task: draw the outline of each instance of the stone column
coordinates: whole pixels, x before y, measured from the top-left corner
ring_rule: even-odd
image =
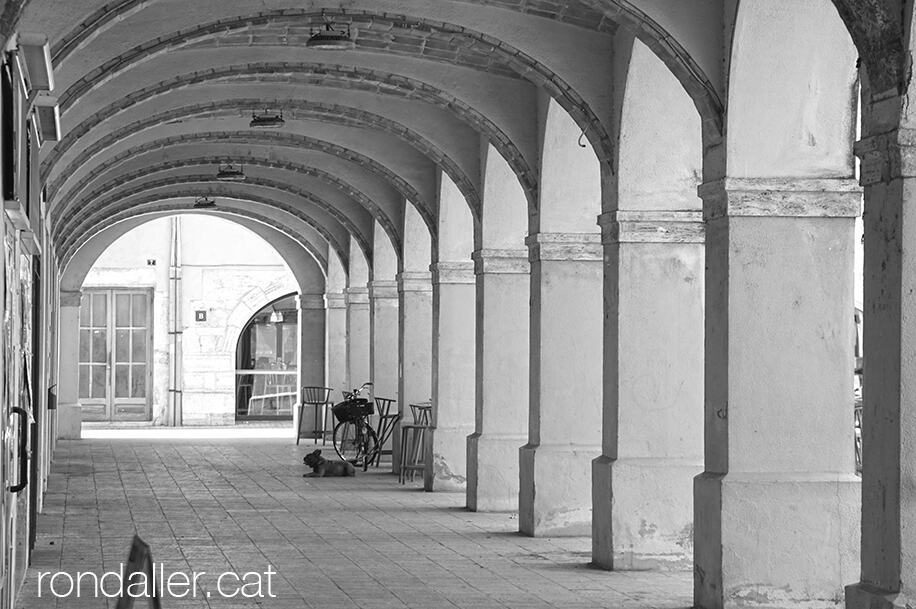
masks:
[[[399,302],[399,367],[398,410],[401,415],[401,421],[412,421],[409,404],[429,401],[431,397],[432,335],[432,291],[430,273],[426,271],[404,271],[397,275]],[[398,473],[398,461],[400,453],[400,430],[398,425],[394,431],[393,456],[393,472]]]
[[[370,306],[370,374],[373,385],[373,395],[380,397],[397,399],[398,393],[398,297],[397,282],[393,280],[374,280],[369,283],[368,291]]]
[[[327,310],[325,294],[299,294],[297,298],[298,320],[300,339],[299,344],[298,373],[299,387],[310,386],[325,386],[326,328]],[[301,430],[304,434],[309,434],[314,431],[314,412],[306,412],[304,421]],[[298,408],[294,408],[294,415],[298,420]],[[298,430],[299,421],[295,419],[294,426]]]
[[[584,535],[591,531],[591,461],[601,454],[602,366],[602,251],[599,234],[540,233],[528,237],[531,267],[530,380],[528,442],[520,451],[519,531],[527,535]]]
[[[861,581],[846,588],[847,609],[886,609],[916,606],[916,423],[916,388],[912,381],[916,376],[916,261],[913,246],[916,241],[916,208],[912,207],[916,197],[916,130],[900,129],[862,139],[856,146],[856,154],[862,158],[861,182],[865,189],[864,316],[864,363],[862,441]],[[896,117],[901,100],[892,98],[882,102],[889,107],[883,110]]]
[[[844,586],[858,570],[858,518],[860,486],[854,474],[852,381],[854,333],[852,290],[854,219],[860,207],[860,193],[850,180],[810,179],[724,179],[700,186],[706,223],[705,334],[705,472],[695,479],[695,606],[705,608],[760,606],[837,606]]]
[[[426,490],[465,490],[466,484],[467,436],[474,431],[475,405],[475,279],[472,260],[465,262],[440,262],[431,266],[433,294],[433,363],[432,376],[433,422],[435,429],[432,442],[427,446],[426,469],[424,483]]]
[[[530,267],[526,250],[483,249],[474,252],[477,297],[476,352],[475,431],[468,437],[467,478],[467,506],[472,511],[513,511],[518,509],[519,474],[518,450],[526,441],[528,412],[529,322]]]
[[[339,392],[343,389],[348,389],[347,322],[347,315],[346,294],[338,292],[330,292],[326,294],[327,302],[327,386],[333,389],[331,397],[332,401],[338,401],[343,398]]]
[[[364,287],[351,287],[346,289],[348,357],[348,387],[357,387],[370,380],[370,323],[368,289]]]
[[[81,435],[81,407],[79,401],[79,319],[82,291],[60,291],[59,334],[59,362],[58,411],[57,415],[58,439],[79,439]]]
[[[698,211],[616,211],[600,215],[605,262],[604,401],[602,456],[593,462],[592,513],[593,564],[610,569],[667,569],[690,568],[693,557],[693,478],[703,470],[703,363],[704,333],[703,284],[704,270],[702,213]]]

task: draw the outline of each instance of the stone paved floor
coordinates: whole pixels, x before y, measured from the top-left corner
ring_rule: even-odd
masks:
[[[114,607],[116,603],[83,592],[82,598],[54,599],[46,586],[38,599],[38,571],[101,572],[119,569],[135,531],[151,545],[154,561],[164,563],[166,573],[204,571],[196,598],[164,598],[163,608],[278,609],[309,607],[328,609],[450,608],[487,609],[690,607],[690,573],[606,572],[587,567],[590,540],[583,538],[532,539],[517,535],[514,515],[470,513],[463,509],[463,494],[422,492],[417,486],[400,487],[393,476],[378,471],[353,478],[302,479],[301,455],[312,448],[285,440],[178,440],[88,440],[59,443],[44,511],[40,517],[36,551],[18,606],[22,609],[62,607],[69,609]],[[275,570],[271,590],[277,598],[222,598],[215,585],[217,575],[224,572],[264,571],[270,565]],[[66,591],[66,580],[60,578],[58,591]]]

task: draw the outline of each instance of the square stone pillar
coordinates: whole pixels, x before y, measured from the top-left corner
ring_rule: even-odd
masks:
[[[393,280],[374,280],[369,283],[368,291],[370,306],[370,374],[373,385],[373,395],[385,398],[397,399],[398,391],[398,297],[397,282]]]
[[[518,465],[518,450],[526,441],[528,411],[529,323],[530,267],[526,250],[500,250],[482,249],[474,252],[477,297],[476,352],[475,431],[468,438],[467,477],[467,507],[474,511],[513,511],[518,509],[519,470]]]
[[[58,395],[58,438],[63,439],[81,439],[81,407],[79,401],[79,318],[82,291],[60,291],[59,332],[59,378],[57,391]]]
[[[300,338],[298,364],[298,387],[311,386],[325,386],[326,330],[327,308],[325,294],[298,294],[297,300],[299,332]],[[315,414],[313,410],[307,410],[304,415],[304,420],[300,431],[310,438],[314,429]],[[293,412],[295,417],[294,426],[299,429],[298,415],[299,411],[296,407]]]
[[[364,287],[350,287],[345,290],[347,309],[347,331],[348,383],[349,387],[358,387],[365,383],[370,381],[370,318],[368,289]]]
[[[327,341],[326,345],[327,353],[327,386],[333,389],[331,400],[336,402],[342,399],[341,390],[349,388],[347,344],[347,314],[346,293],[328,292],[326,296],[327,300]]]
[[[856,154],[862,158],[861,184],[865,187],[864,242],[864,367],[862,429],[862,453],[861,571],[859,583],[846,587],[847,609],[890,609],[916,606],[916,407],[916,286],[916,162],[916,131],[900,129],[864,139],[856,144]],[[896,117],[900,99],[888,99],[887,103]]]
[[[424,483],[426,490],[466,490],[467,436],[474,431],[475,409],[475,307],[476,289],[472,260],[464,262],[440,262],[431,266],[433,294],[433,365],[432,374],[433,422],[435,429],[432,442],[427,445],[426,464]]]
[[[703,470],[703,365],[704,331],[703,284],[704,270],[702,213],[698,211],[620,211],[601,214],[605,262],[604,418],[601,456],[593,462],[593,563],[606,569],[689,569],[693,559],[693,478]]]
[[[406,271],[398,274],[399,314],[399,362],[398,411],[402,416],[393,433],[393,461],[392,468],[395,473],[399,472],[398,462],[400,454],[400,422],[412,422],[412,414],[408,404],[431,401],[432,353],[432,295],[431,276],[428,271]]]
[[[530,403],[528,421],[528,442],[520,451],[519,531],[533,536],[586,535],[591,531],[591,461],[601,454],[602,383],[603,256],[599,234],[579,233],[541,233],[527,237],[531,267],[530,374]]]
[[[860,195],[854,182],[838,179],[726,179],[701,185],[706,224],[705,471],[695,479],[695,606],[706,609],[726,607],[841,607],[843,587],[858,572],[858,521],[860,486],[854,472],[853,427],[854,306],[853,297],[854,220],[860,208]]]

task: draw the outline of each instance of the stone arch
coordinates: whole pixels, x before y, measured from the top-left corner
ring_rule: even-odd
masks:
[[[863,67],[867,74],[868,96],[879,99],[891,96],[902,95],[907,89],[909,78],[908,54],[904,42],[909,24],[905,21],[906,15],[900,2],[885,2],[881,0],[832,0],[836,9],[859,52]]]
[[[854,170],[852,144],[855,137],[856,53],[848,32],[827,0],[818,0],[803,6],[785,4],[786,14],[753,0],[742,3],[737,15],[729,84],[729,106],[727,136],[729,176],[750,178],[808,176],[852,178]],[[790,44],[791,40],[805,40],[808,44]],[[810,39],[817,32],[817,44]]]
[[[297,113],[343,124],[373,127],[403,139],[423,154],[435,161],[458,186],[476,216],[479,212],[479,193],[471,177],[444,151],[432,142],[403,123],[389,119],[383,116],[353,107],[302,100],[285,100],[283,106],[285,111],[293,110],[292,118],[299,118]],[[135,122],[104,136],[81,151],[80,157],[82,162],[90,160],[109,146],[140,132],[174,120],[205,115],[209,117],[233,111],[247,111],[261,103],[258,98],[224,100],[187,106],[167,111]],[[48,184],[48,198],[53,199],[77,164],[71,163],[61,173],[60,177]],[[70,190],[71,194],[77,191],[101,170],[98,166]]]
[[[56,161],[84,135],[107,119],[127,110],[135,105],[184,87],[230,78],[249,75],[292,74],[305,77],[309,84],[364,90],[386,95],[406,95],[448,110],[486,136],[508,160],[526,189],[530,201],[535,202],[537,184],[536,173],[508,135],[479,111],[446,92],[419,80],[376,70],[329,64],[289,63],[262,63],[227,66],[181,75],[134,92],[122,100],[98,111],[88,119],[68,130],[68,134],[56,144],[42,164],[41,175],[43,180],[48,179]],[[434,226],[429,220],[427,226]]]
[[[556,97],[571,114],[575,115],[587,136],[593,141],[601,159],[609,162],[613,142],[598,118],[575,90],[547,66],[499,39],[473,30],[467,27],[405,15],[382,14],[354,9],[338,10],[324,8],[321,12],[284,10],[233,19],[229,18],[198,26],[191,31],[182,31],[171,37],[160,37],[136,47],[124,56],[116,58],[97,68],[89,80],[77,86],[78,93],[65,93],[62,99],[62,111],[67,109],[69,100],[81,94],[92,82],[109,78],[112,71],[142,60],[150,54],[160,53],[175,45],[187,45],[190,40],[246,26],[253,22],[266,22],[273,16],[287,18],[293,17],[315,19],[320,25],[327,16],[367,24],[381,23],[389,27],[408,26],[418,32],[425,31],[442,32],[447,35],[449,44],[461,44],[464,37],[470,39],[464,45],[469,53],[477,53],[480,46],[489,51],[484,58],[491,53],[499,56],[509,68],[535,84],[543,87]],[[457,56],[440,57],[428,52],[423,58],[464,64]],[[480,68],[482,60],[470,58],[468,65],[476,69]],[[381,51],[379,45],[373,45],[369,51]],[[392,52],[392,47],[383,47],[384,52]],[[396,47],[402,49],[406,46],[402,44]]]
[[[529,232],[572,233],[598,233],[596,218],[602,211],[602,167],[591,145],[580,137],[581,131],[573,118],[553,98],[542,96],[540,100],[541,165],[539,173],[541,180],[539,188],[540,202],[536,215],[530,221]]]
[[[241,131],[221,131],[217,132],[201,132],[190,135],[178,135],[152,141],[123,152],[103,163],[94,175],[101,175],[104,171],[138,155],[148,152],[162,150],[172,146],[193,143],[230,143],[266,145],[297,149],[305,148],[317,150],[349,161],[361,167],[369,168],[370,172],[391,184],[407,198],[423,206],[419,211],[425,218],[431,218],[432,204],[401,177],[371,158],[340,146],[305,136],[279,133],[257,134]],[[392,223],[391,219],[368,197],[360,200],[370,212],[374,212],[381,223],[397,237],[398,233]],[[348,185],[343,186],[339,179],[322,172],[321,177],[338,185],[338,189],[349,192],[353,188]]]
[[[619,0],[586,0],[581,7],[571,8],[560,2],[548,1],[537,4],[537,9],[525,4],[499,5],[521,13],[532,13],[555,21],[601,32],[613,32],[618,26],[626,28],[656,52],[687,90],[704,120],[704,130],[712,141],[722,135],[723,104],[708,76],[679,40],[663,27],[657,19],[658,7],[647,7],[641,2],[623,2]],[[99,33],[143,8],[148,0],[124,0],[115,6],[107,5],[97,10],[82,24],[63,37],[52,49],[54,65],[61,63],[72,53]],[[608,141],[592,142],[602,159],[611,152],[612,142]],[[522,74],[536,74],[542,79],[545,71],[540,63],[534,66],[522,64]],[[483,35],[479,39],[501,49],[506,47],[499,41]],[[346,17],[359,11],[340,11],[335,14],[337,18]],[[260,13],[248,19],[269,18],[272,13]],[[581,99],[573,101],[572,107],[563,105],[572,114]],[[510,54],[523,60],[530,59],[516,50]],[[476,0],[480,5],[495,4],[489,0]],[[560,91],[570,89],[552,81]],[[154,40],[149,46],[156,48],[160,43]],[[397,15],[398,20],[407,20],[406,15]],[[713,61],[706,69],[717,69]],[[277,11],[278,15],[288,14],[292,11]],[[467,28],[460,28],[461,33],[468,33]]]
[[[369,211],[375,220],[392,232],[387,232],[394,245],[400,244],[400,235],[396,233],[391,218],[367,195],[359,189],[330,173],[310,166],[278,160],[220,155],[182,159],[155,164],[143,169],[120,175],[115,179],[100,185],[85,196],[70,199],[61,214],[69,207],[88,211],[104,194],[111,193],[117,188],[155,173],[183,168],[209,166],[220,163],[232,163],[274,169],[283,169],[295,174],[307,175],[315,177],[339,190],[346,196],[354,200]],[[337,219],[347,217],[330,204],[311,192],[307,198],[310,202],[328,206],[323,208]],[[257,179],[246,178],[245,184],[259,184]],[[67,225],[61,224],[58,231],[56,226],[55,234],[64,232]]]
[[[319,253],[314,244],[305,245],[302,240],[294,238],[280,228],[265,223],[256,217],[246,217],[218,211],[172,209],[165,211],[152,211],[113,223],[97,231],[71,255],[61,257],[61,270],[60,291],[78,291],[91,267],[102,253],[119,238],[134,228],[155,219],[177,214],[188,214],[209,215],[230,220],[256,233],[272,246],[286,262],[301,288],[307,287],[317,280],[323,283],[327,272],[327,258]],[[296,256],[296,247],[307,253],[306,257]],[[301,264],[310,260],[314,264],[314,270]]]
[[[242,331],[255,314],[267,305],[280,299],[297,293],[290,293],[287,286],[277,281],[269,284],[253,288],[239,299],[229,316],[221,344],[224,350],[229,351],[229,345],[233,346],[232,352],[236,350]],[[299,293],[309,293],[300,289]]]
[[[122,192],[119,196],[106,199],[104,203],[97,208],[86,213],[76,214],[74,222],[60,228],[59,233],[63,235],[60,246],[62,251],[78,241],[89,223],[94,222],[103,213],[122,213],[131,209],[140,204],[152,203],[161,200],[163,195],[155,193],[145,195],[150,190],[172,186],[184,186],[184,191],[193,192],[195,196],[207,196],[212,195],[236,198],[233,189],[219,184],[207,185],[215,179],[209,175],[185,176],[181,179],[168,179],[157,182],[149,182],[131,191]],[[278,209],[308,225],[320,233],[337,249],[343,251],[337,240],[327,228],[294,206],[271,199],[245,194],[243,199]],[[312,200],[313,196],[306,196],[300,191],[272,181],[262,180],[251,185],[260,186]],[[348,233],[352,235],[366,247],[366,239],[348,219],[340,223]],[[138,199],[125,203],[123,198],[135,195],[144,195]],[[203,186],[190,187],[195,184],[203,184]],[[176,198],[173,194],[165,198]]]
[[[193,192],[183,192],[182,194],[165,197],[158,195],[150,196],[148,202],[142,205],[128,206],[125,210],[97,222],[67,248],[59,248],[58,252],[62,269],[68,262],[93,235],[120,222],[128,221],[136,218],[138,214],[162,212],[177,213],[193,213],[197,211],[177,206],[189,196],[199,196]],[[250,218],[285,234],[298,243],[325,268],[331,257],[326,253],[328,247],[337,254],[337,258],[344,261],[348,260],[349,253],[336,247],[333,241],[325,241],[326,247],[315,243],[288,228],[287,223],[281,223],[276,219],[259,214],[248,209],[240,210],[233,209],[229,214]],[[254,197],[247,196],[239,201],[260,203],[268,207],[272,203],[268,199],[253,201]]]
[[[416,200],[422,207],[419,211],[426,218],[430,218],[432,213],[432,204],[404,179],[377,161],[357,152],[332,143],[305,136],[285,133],[269,133],[255,134],[243,131],[206,131],[187,135],[176,135],[149,142],[125,151],[104,162],[93,173],[99,175],[129,159],[148,152],[163,150],[172,146],[197,143],[233,143],[266,145],[294,149],[306,149],[319,151],[343,159],[361,167],[368,168],[371,173],[390,184],[405,196]],[[380,222],[392,231],[393,235],[398,237],[388,213],[383,212],[369,197],[363,197],[360,201],[366,209],[376,214]],[[313,168],[311,172],[348,194],[353,188],[334,176]]]

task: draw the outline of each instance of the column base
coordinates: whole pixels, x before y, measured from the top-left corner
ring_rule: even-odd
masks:
[[[635,458],[612,460],[604,456],[592,461],[593,487],[593,563],[600,568],[620,570],[661,570],[666,571],[691,570],[693,565],[693,478],[703,469],[702,460]]]
[[[519,515],[519,533],[530,536],[585,536],[591,533],[592,506],[590,469],[592,459],[601,452],[600,447],[563,445],[535,445],[527,444],[519,450],[520,472]]]
[[[694,479],[695,548],[694,605],[699,609],[803,606],[807,609],[839,608],[843,606],[845,583],[858,577],[859,571],[861,486],[857,476],[831,473],[791,474],[778,472],[713,474],[704,472]]]
[[[446,428],[438,427],[433,430],[431,446],[427,448],[426,461],[427,466],[424,476],[424,488],[428,491],[465,491],[467,487],[467,443],[468,433],[474,428],[458,427]]]
[[[493,512],[514,512],[518,510],[518,497],[519,481],[518,454],[519,448],[527,439],[522,436],[502,436],[474,433],[467,437],[467,506],[470,511]]]
[[[916,606],[916,598],[901,592],[893,593],[877,589],[861,582],[856,584],[850,585],[845,588],[845,609],[906,609]]]

